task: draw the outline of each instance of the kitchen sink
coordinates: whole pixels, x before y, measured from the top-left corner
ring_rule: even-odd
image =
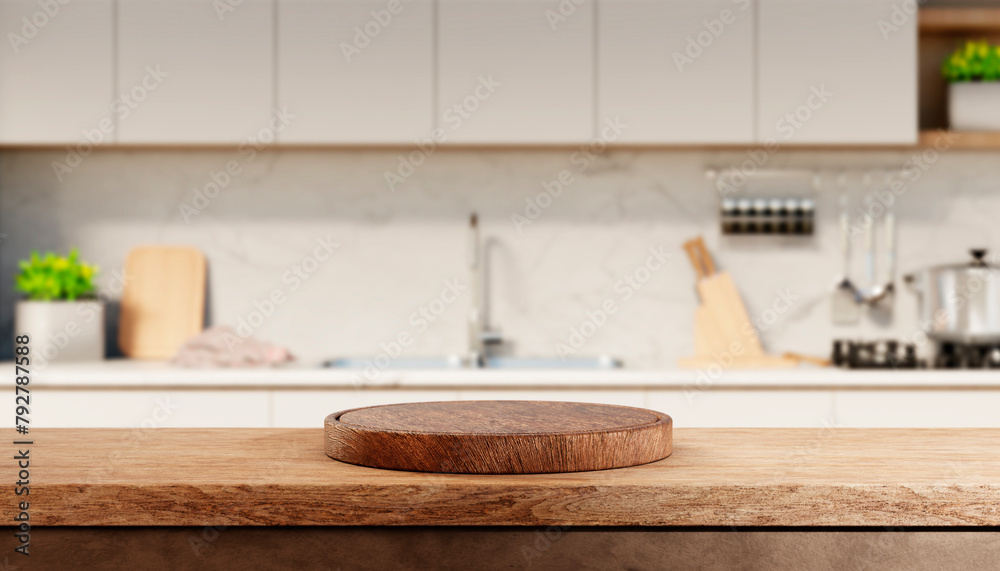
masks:
[[[387,358],[383,357],[353,358],[341,358],[329,360],[323,363],[323,367],[342,369],[355,369],[362,370],[369,367],[374,367],[382,370],[386,369],[399,370],[453,369],[463,368],[463,360],[457,356],[438,358],[431,357],[427,358],[418,357],[390,359],[388,365],[385,365]]]
[[[373,357],[345,358],[332,359],[323,363],[324,368],[355,369],[361,370],[370,367],[381,369],[403,370],[458,369],[465,368],[467,362],[457,355],[443,358],[431,357],[398,358],[390,360],[386,366],[387,359],[383,356],[378,358]],[[569,358],[565,359],[540,357],[504,357],[499,356],[486,358],[484,367],[469,367],[471,368],[528,370],[533,369],[612,369],[622,367],[620,362],[608,356],[601,356],[590,358]]]
[[[491,357],[486,360],[486,368],[511,369],[610,369],[622,367],[620,362],[608,356],[601,356],[592,358],[568,358],[564,360],[556,358]]]
[[[473,213],[469,219],[470,257],[469,261],[470,279],[473,298],[468,321],[469,331],[469,351],[465,356],[401,358],[391,359],[386,353],[376,357],[344,358],[331,359],[323,363],[324,367],[342,369],[421,370],[465,369],[574,370],[613,369],[622,367],[621,362],[609,356],[561,358],[557,357],[520,357],[504,356],[497,348],[508,344],[497,331],[487,327],[487,310],[485,284],[485,259],[479,233],[478,216]]]

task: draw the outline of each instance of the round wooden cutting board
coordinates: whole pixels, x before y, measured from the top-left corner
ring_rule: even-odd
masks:
[[[329,415],[325,421],[325,451],[328,456],[340,461],[369,467],[426,472],[490,474],[521,474],[587,471],[633,466],[666,458],[672,452],[672,419],[665,414],[640,408],[598,404],[536,401],[452,401],[399,404],[352,409]]]

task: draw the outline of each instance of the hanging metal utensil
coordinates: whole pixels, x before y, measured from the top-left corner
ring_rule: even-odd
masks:
[[[855,324],[860,321],[862,310],[856,287],[850,280],[850,223],[848,207],[848,196],[845,173],[839,173],[837,180],[837,184],[839,192],[840,214],[839,226],[841,251],[843,267],[842,275],[835,285],[831,300],[831,312],[833,323],[843,325]]]

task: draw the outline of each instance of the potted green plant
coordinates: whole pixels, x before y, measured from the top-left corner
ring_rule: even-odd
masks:
[[[86,361],[101,360],[104,355],[104,303],[95,297],[93,279],[97,272],[97,267],[80,261],[77,249],[72,249],[67,256],[59,256],[51,252],[41,255],[34,251],[28,260],[19,261],[20,272],[16,278],[16,289],[27,295],[26,299],[19,301],[15,311],[15,336],[28,335],[32,358],[31,363],[38,368],[52,362]]]
[[[964,46],[956,50],[943,64],[942,74],[949,83],[949,121],[952,130],[969,131],[1000,131],[1000,46],[991,44],[986,41],[968,41]]]

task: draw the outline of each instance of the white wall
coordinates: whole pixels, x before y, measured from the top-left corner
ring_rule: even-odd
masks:
[[[287,345],[305,361],[373,354],[402,331],[412,333],[411,356],[464,352],[468,291],[425,331],[419,332],[409,316],[438,297],[447,279],[468,283],[465,269],[467,214],[478,210],[484,236],[490,239],[492,321],[521,355],[550,356],[587,315],[611,297],[621,307],[578,353],[584,355],[611,353],[635,368],[669,368],[692,351],[692,315],[697,302],[692,273],[679,245],[686,239],[703,233],[721,268],[731,271],[754,317],[762,315],[774,302],[777,290],[788,290],[798,299],[762,335],[769,350],[826,354],[832,337],[910,336],[915,330],[915,299],[904,287],[898,296],[895,321],[886,327],[867,321],[856,327],[831,326],[827,294],[840,269],[836,228],[836,195],[830,188],[820,193],[818,234],[812,239],[721,238],[716,213],[720,196],[704,175],[704,167],[744,161],[744,152],[617,151],[600,154],[580,172],[571,150],[483,151],[438,150],[391,192],[384,175],[398,167],[401,150],[280,151],[249,157],[230,150],[103,150],[93,153],[59,182],[51,163],[66,160],[65,150],[6,151],[0,154],[0,232],[8,235],[0,245],[0,331],[10,336],[15,265],[34,248],[64,250],[76,244],[86,259],[101,265],[104,288],[130,248],[141,243],[193,244],[210,259],[211,313],[214,323],[235,323],[277,288],[288,298],[256,331],[260,337]],[[994,154],[949,152],[932,164],[899,198],[899,265],[905,271],[931,264],[963,260],[968,247],[985,243],[999,250],[1000,166]],[[913,152],[795,152],[772,156],[769,166],[901,166]],[[673,256],[631,300],[616,292],[613,284],[645,262],[650,247],[662,246]],[[531,225],[518,232],[510,217],[525,214],[525,199],[536,197],[565,168],[575,179]],[[282,277],[314,251],[317,238],[328,236],[341,246],[297,290]],[[219,195],[186,223],[180,209],[233,160],[242,169]]]

